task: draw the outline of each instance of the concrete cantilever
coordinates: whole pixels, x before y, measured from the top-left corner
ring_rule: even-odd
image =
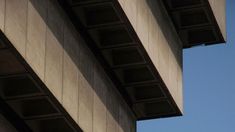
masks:
[[[60,0],[62,6],[66,11],[77,28],[82,34],[89,46],[105,68],[109,76],[115,84],[139,120],[146,119],[181,115],[183,110],[182,99],[182,49],[201,44],[210,44],[221,43],[225,41],[225,35],[224,31],[225,21],[218,19],[217,15],[224,15],[224,6],[218,11],[213,6],[217,5],[218,0],[211,1],[203,0],[151,0],[92,0],[68,1]],[[221,1],[223,6],[225,1]]]
[[[225,0],[19,0],[0,0],[0,88],[0,110],[4,118],[0,116],[0,120],[7,120],[19,131],[38,131],[49,132],[53,131],[70,132],[79,131],[90,132],[94,131],[101,132],[136,132],[136,120],[140,120],[183,115],[182,53],[183,49],[204,44],[207,45],[226,42],[225,17]]]
[[[166,8],[168,12],[183,43],[184,48],[186,48],[203,44],[208,45],[220,43],[224,43],[226,39],[225,22],[225,0],[165,0],[164,3]]]

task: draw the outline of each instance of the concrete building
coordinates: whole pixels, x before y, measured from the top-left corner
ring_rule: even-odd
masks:
[[[179,116],[183,114],[182,58],[182,49],[202,45],[208,45],[222,43],[226,41],[225,6],[225,0],[0,0],[0,102],[0,131],[11,132],[19,131],[24,132],[32,131],[39,132],[136,132],[136,120],[141,120],[166,117]]]

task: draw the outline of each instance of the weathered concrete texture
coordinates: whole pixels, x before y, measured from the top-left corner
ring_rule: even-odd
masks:
[[[156,21],[155,22],[155,17],[152,15],[150,15],[149,20],[149,39],[148,41],[149,45],[160,45],[157,43],[156,42],[160,40],[159,38],[160,36],[158,32],[158,31],[160,28]],[[160,58],[159,60],[159,54],[155,54],[160,52],[160,48],[156,46],[151,46],[147,49],[149,49],[149,54],[153,55],[152,56],[152,59],[155,65],[158,66],[159,62]]]
[[[119,122],[120,120],[119,124],[120,122],[119,132],[131,132],[132,128],[131,124],[130,123],[132,122],[129,122],[129,115],[128,115],[125,107],[127,107],[123,104],[124,105],[120,104],[122,105],[119,107]]]
[[[149,10],[150,10],[145,0],[140,0],[142,1],[137,1],[135,7],[136,5],[137,11],[136,9],[137,13],[136,17],[138,17],[134,20],[136,20],[136,27],[134,28],[136,31],[136,32],[144,46],[148,53],[149,49],[149,42],[148,44],[149,36],[149,19],[150,15],[149,14]],[[134,4],[133,2],[132,4]],[[127,4],[126,6],[128,6]]]
[[[68,55],[66,53],[64,56],[64,62],[63,83],[63,87],[62,102],[63,106],[67,109],[68,113],[72,116],[75,121],[78,121],[77,117],[78,113],[78,79],[77,66],[70,62],[72,62],[72,61]],[[76,103],[71,103],[71,102],[75,102]]]
[[[7,0],[6,5],[6,14],[4,7],[0,7],[0,14],[4,14],[0,17],[6,22],[5,25],[1,25],[1,29],[5,27],[5,33],[9,39],[54,95],[78,124],[84,132],[118,132],[121,130],[128,132],[131,130],[135,131],[135,118],[112,83],[106,75],[99,63],[96,61],[95,57],[89,50],[86,44],[77,32],[66,16],[62,11],[56,1],[52,0]],[[123,109],[120,115],[119,109]],[[1,0],[0,2],[5,2]]]
[[[5,18],[4,20],[5,14],[5,0],[0,0],[0,28],[3,32],[4,30],[4,22]]]
[[[118,0],[122,6],[124,11],[125,11],[126,14],[127,12],[127,16],[129,20],[132,24],[132,25],[135,29],[137,26],[137,19],[136,21],[137,17],[137,13],[138,15],[137,11],[137,7],[136,5],[137,1],[140,1],[138,0]],[[144,10],[146,10],[145,8]]]
[[[65,49],[64,52],[63,61],[64,59],[63,66],[63,86],[62,103],[67,110],[70,115],[72,116],[75,121],[78,121],[78,98],[78,93],[79,89],[78,78],[80,74],[78,73],[78,69],[76,65],[76,63],[77,65],[79,60],[76,58],[79,58],[79,47],[75,38],[75,37],[74,33],[70,32],[70,26],[66,26],[64,30],[64,44],[65,42],[64,49]],[[72,54],[73,58],[70,57],[70,54]],[[70,23],[67,23],[67,25],[70,25]],[[71,102],[75,102],[76,103],[71,103]]]
[[[42,80],[44,80],[45,60],[45,56],[46,32],[46,28],[47,26],[45,21],[47,17],[47,0],[30,0],[32,1],[28,3],[28,18],[27,22],[28,26],[27,31],[27,35],[26,54],[26,59],[31,66],[37,74]],[[33,5],[37,5],[37,7],[35,6]]]
[[[93,101],[94,95],[93,83],[94,81],[94,70],[93,72],[94,67],[94,63],[92,60],[90,53],[87,48],[83,45],[80,45],[79,65],[79,67],[82,72],[80,77],[79,80],[80,85],[79,90],[79,114],[78,116],[79,120],[79,124],[84,131],[91,132],[93,131],[93,109],[94,99]]]
[[[120,4],[128,17],[142,43],[145,49],[148,53],[152,61],[156,67],[170,92],[181,111],[183,111],[182,102],[182,45],[177,35],[176,31],[172,30],[174,29],[166,13],[162,8],[159,1],[151,0],[138,0],[134,2],[126,2],[132,0],[119,0]],[[129,7],[133,7],[133,9],[128,9]]]
[[[82,76],[80,76],[79,81],[80,84],[79,89],[79,108],[78,113],[79,111],[78,118],[78,123],[81,128],[84,132],[92,132],[93,130],[93,98],[94,92],[92,88],[85,78]]]
[[[226,0],[208,0],[212,9],[218,24],[223,36],[226,42]]]
[[[105,85],[104,79],[101,73],[99,72],[103,70],[98,67],[99,66],[95,66],[94,75],[94,86],[95,90],[94,95],[93,101],[94,99],[93,108],[93,132],[105,132],[106,130],[106,111],[107,111],[106,106],[107,88]]]
[[[56,3],[52,2],[49,2],[48,9],[48,21],[47,26],[48,26],[47,30],[46,45],[46,53],[45,78],[45,82],[48,87],[51,91],[57,98],[61,103],[62,97],[62,85],[63,79],[62,81],[63,61],[63,48],[64,42],[63,44],[64,33],[63,35],[64,22],[63,17],[58,11],[54,5]]]
[[[0,131],[3,132],[17,132],[17,130],[3,117],[4,116],[0,114]]]
[[[116,104],[118,104],[117,99],[117,97],[113,92],[112,86],[110,86],[107,91],[107,103],[106,101],[107,107],[107,132],[118,132],[118,120],[114,120],[117,119],[118,119],[119,115],[118,116],[118,111],[119,105]]]
[[[20,52],[23,57],[25,57],[26,42],[27,30],[27,13],[28,1],[26,0],[6,0],[6,4],[5,23],[5,32],[6,36],[10,39],[12,43],[14,43],[16,49]]]

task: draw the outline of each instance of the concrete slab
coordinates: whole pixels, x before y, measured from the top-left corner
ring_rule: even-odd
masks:
[[[5,33],[6,35],[23,57],[25,57],[26,47],[27,28],[27,14],[28,4],[28,0],[20,0],[22,1],[16,0],[7,0],[6,3],[6,7],[5,26]]]
[[[58,11],[53,4],[50,1],[48,7],[50,7],[48,11],[48,21],[46,45],[46,57],[45,76],[45,83],[51,91],[59,101],[60,103],[62,100],[62,85],[63,79],[62,81],[63,61],[63,35],[64,21],[61,15]]]
[[[226,0],[208,0],[212,9],[213,12],[217,21],[218,25],[225,40],[226,40],[227,36],[226,31],[226,13],[225,15],[226,11]]]
[[[78,119],[79,119],[78,123],[80,127],[81,127],[84,132],[93,132],[93,103],[94,99],[93,98],[94,92],[91,86],[90,85],[83,76],[80,76],[79,81],[79,111],[78,109],[79,113]]]
[[[78,98],[78,77],[78,70],[76,66],[70,58],[65,52],[64,54],[64,58],[63,75],[63,88],[62,103],[65,108],[71,116],[75,121],[78,121]]]
[[[93,131],[96,132],[106,132],[106,126],[107,122],[106,115],[107,108],[106,107],[107,88],[105,85],[106,85],[104,81],[103,75],[101,71],[103,70],[98,67],[99,66],[95,66],[94,75],[94,96],[93,113]]]
[[[26,59],[41,79],[44,80],[45,68],[45,63],[46,37],[46,33],[47,23],[46,25],[47,19],[47,7],[48,5],[47,0],[31,0],[28,4],[28,11],[27,30],[27,35],[26,54]]]

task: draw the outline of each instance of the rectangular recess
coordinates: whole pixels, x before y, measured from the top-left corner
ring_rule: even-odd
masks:
[[[101,2],[107,2],[111,0],[68,0],[70,5],[72,6],[82,4],[87,4]]]
[[[59,115],[61,114],[57,108],[54,105],[50,99],[46,96],[40,96],[38,97],[30,98],[26,98],[15,100],[8,100],[7,102],[17,114],[21,116],[21,118],[26,119],[35,118],[39,118],[51,116]]]
[[[172,9],[185,8],[197,6],[199,6],[205,3],[203,3],[203,0],[202,0],[167,0],[167,2],[168,6]]]
[[[41,89],[33,79],[30,75],[26,74],[22,74],[24,75],[16,75],[0,77],[0,87],[1,95],[3,99],[10,99],[22,97],[34,96],[39,95],[43,95],[43,93]]]
[[[125,26],[115,26],[113,27],[99,28],[97,29],[89,30],[90,35],[100,48],[106,48],[122,46],[133,45],[134,43],[134,41],[129,32]]]
[[[168,101],[161,101],[159,102],[152,102],[144,104],[145,106],[145,112],[147,116],[152,116],[162,114],[160,115],[165,114],[165,115],[175,112],[174,110]]]
[[[210,19],[205,9],[203,8],[199,8],[191,10],[186,10],[178,12],[177,13],[177,14],[179,18],[179,26],[183,28],[185,27],[196,26],[201,26],[211,24]]]
[[[109,3],[95,4],[94,4],[83,6],[74,6],[73,9],[76,15],[83,23],[86,27],[91,27],[103,25],[114,24],[121,23],[121,20],[119,16],[115,10],[115,9],[111,2],[107,2]]]
[[[171,104],[166,100],[162,101],[152,102],[142,103],[138,103],[134,104],[133,109],[134,107],[134,109],[138,114],[138,118],[142,118],[155,117],[161,116],[168,115],[175,113],[175,111],[173,107],[172,108]]]
[[[135,46],[132,46],[128,47],[116,48],[103,50],[102,52],[105,58],[108,62],[111,67],[122,66],[133,65],[138,64],[142,64],[146,63],[144,57],[139,49],[139,47]]]
[[[29,126],[30,126],[33,131],[34,132],[77,132],[69,123],[66,118],[62,117],[58,117],[56,118],[47,118],[43,119],[29,120],[26,121]]]
[[[26,71],[24,67],[10,50],[6,49],[2,49],[1,51],[0,49],[0,75],[6,75],[17,74],[26,72]]]
[[[188,36],[187,41],[188,39],[188,43],[192,44],[196,44],[201,43],[201,44],[213,42],[218,40],[217,39],[215,32],[212,28],[202,28],[204,29],[200,29],[188,30]]]
[[[152,82],[156,81],[156,79],[150,68],[146,65],[140,66],[136,65],[138,66],[132,66],[132,67],[116,69],[115,72],[119,79],[123,84],[124,85],[134,84],[145,83]]]
[[[135,103],[145,101],[149,101],[156,100],[164,98],[166,98],[166,97],[161,86],[159,85],[161,84],[153,83],[155,84],[140,85],[129,87],[126,88],[126,89],[131,97],[134,104]]]

